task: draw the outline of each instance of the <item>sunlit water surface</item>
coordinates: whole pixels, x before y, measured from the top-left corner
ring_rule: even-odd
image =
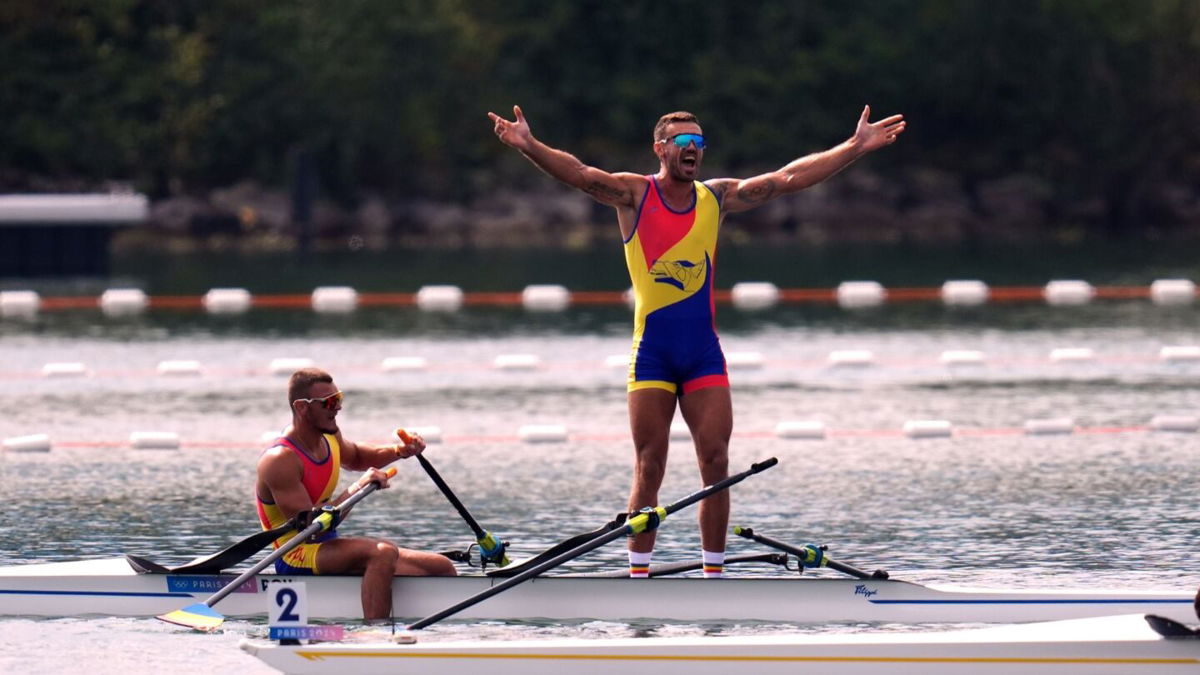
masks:
[[[922,305],[851,314],[831,308],[785,307],[755,315],[721,310],[725,351],[761,353],[763,367],[733,371],[735,419],[731,469],[776,456],[781,464],[733,489],[734,521],[791,543],[828,543],[832,557],[914,581],[1008,587],[1195,588],[1200,579],[1195,563],[1199,471],[1197,434],[1139,430],[1158,414],[1200,415],[1199,365],[1161,361],[1159,348],[1197,342],[1197,309],[1156,307],[1142,300],[1060,309],[1019,305],[962,311]],[[346,318],[261,310],[236,319],[160,312],[122,321],[83,311],[0,324],[0,439],[45,432],[56,443],[52,452],[0,454],[0,480],[8,497],[0,564],[17,564],[137,553],[167,562],[183,562],[257,530],[250,488],[263,434],[287,424],[284,377],[266,372],[272,358],[309,358],[332,371],[347,397],[340,424],[348,437],[382,442],[396,426],[439,427],[447,439],[426,454],[481,521],[526,554],[603,523],[624,506],[631,466],[622,371],[604,361],[628,350],[628,313],[620,308],[590,308],[550,316],[481,308],[453,316],[368,308]],[[189,634],[152,619],[0,619],[0,671],[117,673],[204,672],[261,673],[266,668],[234,647],[241,637],[265,635],[264,624],[232,620],[216,635]],[[404,463],[394,487],[359,507],[344,532],[392,538],[406,546],[440,550],[466,546],[470,533],[416,463]],[[428,629],[429,639],[768,633],[791,630],[860,630],[879,626],[823,625],[815,625],[656,625],[445,622]],[[655,562],[691,559],[699,555],[693,511],[664,523]],[[662,495],[670,501],[700,487],[688,441],[675,440]],[[820,420],[831,432],[825,440],[780,440],[772,430],[784,420]],[[172,451],[128,449],[129,434],[141,430],[177,432],[185,447]],[[573,437],[568,443],[527,444],[515,437],[522,424],[562,424]],[[624,566],[624,548],[616,542],[562,568],[590,571]],[[898,432],[907,420],[949,420],[957,431],[952,438],[911,439]],[[1072,417],[1080,433],[1034,437],[1019,432],[1025,420]],[[871,350],[877,363],[863,368],[833,368],[827,356],[845,349]],[[492,362],[500,354],[537,354],[542,366],[529,372],[497,371]],[[946,368],[938,356],[950,349],[980,350],[988,359],[980,366]],[[92,375],[82,378],[42,378],[45,362],[85,362]],[[156,366],[170,359],[195,359],[204,366],[200,376],[158,376]],[[427,370],[384,373],[379,364],[392,356],[424,356]],[[1091,363],[1052,363],[1052,349],[1093,348]],[[794,573],[757,567],[729,575]],[[731,554],[759,550],[735,539]]]

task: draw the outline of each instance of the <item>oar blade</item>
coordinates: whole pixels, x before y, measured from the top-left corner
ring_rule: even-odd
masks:
[[[169,623],[206,632],[215,630],[221,626],[225,619],[223,615],[204,603],[196,603],[192,605],[155,617],[160,620]]]

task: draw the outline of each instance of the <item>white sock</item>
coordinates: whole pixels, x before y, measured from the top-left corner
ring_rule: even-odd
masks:
[[[649,569],[653,551],[647,552],[640,552],[628,550],[629,570],[629,574],[630,578],[649,578]]]
[[[703,574],[704,578],[723,578],[723,568],[725,557],[725,551],[713,552],[702,549]]]

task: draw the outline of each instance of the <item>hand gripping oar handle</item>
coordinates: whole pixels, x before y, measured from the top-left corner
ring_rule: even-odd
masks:
[[[832,560],[825,556],[822,548],[811,545],[801,548],[755,533],[752,528],[736,526],[733,529],[734,534],[786,552],[796,556],[799,560],[801,565],[812,567],[827,567],[851,576],[863,579],[889,579],[887,571],[879,570],[869,573],[846,564]]]
[[[333,526],[335,515],[348,509],[379,488],[379,482],[373,481],[339,504],[322,511],[310,524],[270,554],[198,605],[194,605],[157,617],[162,620],[194,628],[209,629],[219,626],[223,618],[214,611],[209,611],[211,607],[236,590],[245,582],[301,544],[309,537]],[[211,619],[202,623],[188,621],[188,614],[197,614],[196,619]],[[385,471],[389,479],[396,474],[396,470],[393,466]]]
[[[506,554],[506,544],[497,537],[482,528],[428,460],[421,454],[417,454],[417,459],[430,478],[459,514],[473,532],[480,547],[482,559],[486,562],[490,562],[501,568],[511,563]],[[396,433],[400,439],[407,443],[413,439],[404,429],[397,429]]]
[[[580,556],[622,536],[630,536],[654,529],[667,516],[737,483],[778,463],[778,459],[773,457],[755,464],[747,470],[706,487],[667,506],[644,510],[630,517],[622,527],[601,534],[587,542],[530,568],[454,605],[422,619],[408,626],[410,630],[420,629],[442,620],[542,573],[565,562]]]

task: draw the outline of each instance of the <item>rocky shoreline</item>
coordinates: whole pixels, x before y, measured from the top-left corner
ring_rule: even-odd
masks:
[[[533,190],[498,189],[466,203],[439,202],[421,198],[391,199],[373,194],[351,209],[318,199],[312,203],[307,221],[297,222],[291,194],[246,182],[202,196],[180,196],[152,202],[147,223],[121,232],[114,244],[127,250],[148,246],[182,251],[202,249],[289,250],[297,248],[386,250],[390,248],[541,247],[576,249],[612,244],[616,222],[611,210],[568,188],[548,181]],[[983,182],[968,191],[957,176],[930,168],[908,172],[900,183],[861,168],[756,210],[730,216],[722,236],[734,242],[792,243],[806,245],[911,243],[921,245],[946,245],[984,241],[1011,243],[1053,241],[1068,243],[1113,234],[1105,224],[1105,207],[1101,199],[1067,203],[1054,199],[1052,187],[1033,175],[1018,174]],[[1131,230],[1144,238],[1200,238],[1200,191],[1183,186],[1165,185],[1158,192],[1160,223],[1143,223]]]

